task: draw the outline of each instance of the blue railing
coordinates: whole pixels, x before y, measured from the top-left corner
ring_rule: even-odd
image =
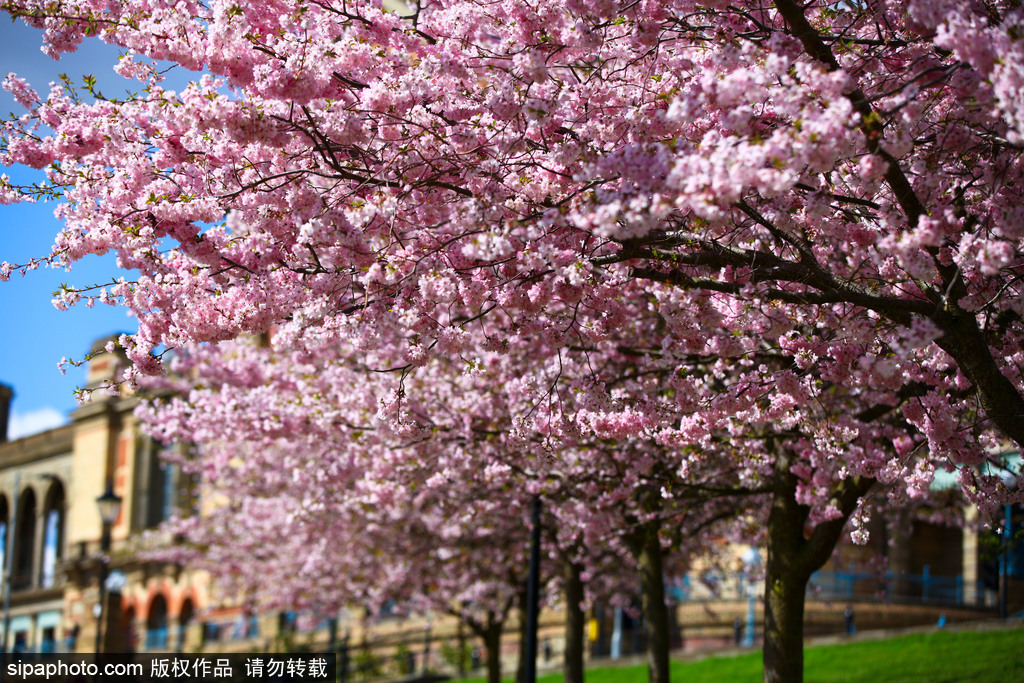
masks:
[[[883,575],[877,573],[849,571],[820,571],[813,574],[808,586],[811,596],[823,599],[882,598],[963,604],[969,600],[973,604],[981,603],[985,594],[984,584],[979,580],[974,586],[966,585],[962,575],[952,576],[937,576],[932,574],[929,566],[924,566],[921,574],[899,573],[888,572]]]
[[[147,650],[161,650],[166,649],[168,642],[168,629],[165,625],[161,627],[147,629],[146,634],[145,646]]]

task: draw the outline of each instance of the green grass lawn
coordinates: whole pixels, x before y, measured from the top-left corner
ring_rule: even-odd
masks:
[[[805,651],[805,683],[954,683],[977,682],[1008,683],[1024,681],[1024,628],[990,631],[940,631],[896,637],[886,640],[809,647]],[[760,652],[732,657],[713,657],[695,662],[672,662],[672,680],[679,682],[746,683],[760,681],[762,675]],[[647,679],[645,666],[596,668],[587,670],[586,683],[644,683]],[[539,676],[539,683],[557,683],[563,680],[561,675]],[[475,683],[485,679],[469,679]]]

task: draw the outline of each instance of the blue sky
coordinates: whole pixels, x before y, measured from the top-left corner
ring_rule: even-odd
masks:
[[[137,320],[128,316],[125,309],[99,305],[91,310],[81,305],[61,313],[52,306],[53,293],[64,282],[82,286],[110,280],[118,272],[113,256],[80,261],[71,272],[41,267],[23,277],[15,273],[8,282],[0,282],[0,319],[3,323],[0,339],[0,382],[13,386],[15,394],[10,434],[11,439],[60,424],[75,407],[74,389],[85,384],[85,368],[70,368],[64,376],[56,368],[61,358],[82,359],[95,340],[116,332],[136,332]],[[62,72],[79,84],[84,73],[96,76],[100,91],[112,97],[139,83],[125,80],[112,70],[121,51],[97,40],[86,40],[78,51],[55,61],[40,51],[42,32],[0,13],[0,79],[12,71],[23,77],[42,95]],[[61,224],[53,217],[54,202],[0,206],[0,261],[18,263],[47,255]],[[43,180],[43,173],[22,167],[0,168],[16,182]],[[0,91],[0,117],[24,111],[5,91]]]

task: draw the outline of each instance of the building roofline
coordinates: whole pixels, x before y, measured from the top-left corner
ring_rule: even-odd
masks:
[[[73,446],[74,424],[67,424],[38,433],[30,435],[11,441],[0,443],[0,469],[5,469],[17,467],[58,455],[70,453]]]

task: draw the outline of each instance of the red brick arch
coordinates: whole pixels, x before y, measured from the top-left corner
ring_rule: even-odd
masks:
[[[152,581],[146,591],[145,599],[138,606],[137,617],[140,621],[144,622],[148,621],[150,608],[155,598],[160,595],[164,600],[168,610],[168,616],[177,615],[176,611],[172,612],[172,608],[176,604],[173,599],[174,592],[172,583],[167,579]]]
[[[174,599],[173,603],[169,601],[168,604],[169,614],[176,616],[180,616],[181,610],[186,601],[191,602],[193,614],[199,609],[199,593],[195,586],[190,585],[186,585],[181,587],[174,592]]]

